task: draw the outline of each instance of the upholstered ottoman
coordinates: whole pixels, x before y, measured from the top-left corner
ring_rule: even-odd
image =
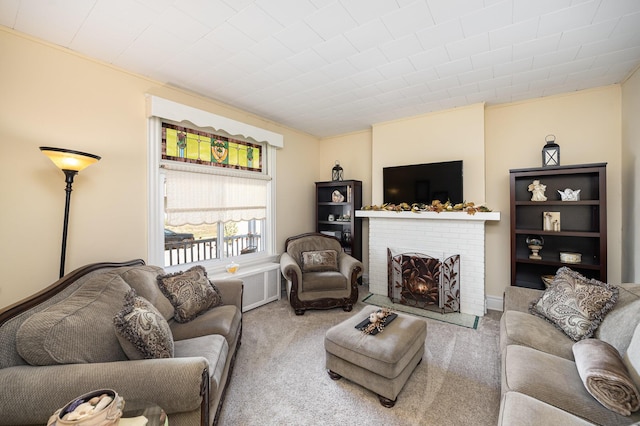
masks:
[[[331,378],[337,380],[344,377],[376,393],[382,405],[386,407],[393,407],[401,390],[416,366],[420,363],[424,350],[426,335],[426,322],[401,313],[379,333],[375,335],[367,335],[355,327],[367,317],[381,308],[374,306],[367,306],[357,314],[328,330],[325,336],[326,367]]]

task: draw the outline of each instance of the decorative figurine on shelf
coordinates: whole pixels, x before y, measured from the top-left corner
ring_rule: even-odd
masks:
[[[546,201],[547,197],[544,194],[546,189],[546,185],[541,184],[539,180],[534,180],[528,187],[528,192],[532,192],[532,196],[531,201],[539,202]]]
[[[532,252],[529,256],[530,259],[536,260],[540,260],[543,258],[539,254],[539,252],[542,248],[544,244],[544,239],[540,236],[529,236],[526,240],[528,247]]]
[[[567,188],[563,191],[558,190],[559,195],[560,194],[562,202],[563,201],[579,201],[580,199],[580,191],[582,190],[572,190],[568,188]]]
[[[555,166],[560,166],[560,149],[559,145],[555,141],[555,136],[551,134],[545,137],[546,144],[542,150],[542,167]]]
[[[343,181],[344,178],[343,173],[343,169],[340,165],[338,160],[336,160],[335,165],[332,169],[332,180],[335,181]]]
[[[334,190],[332,193],[332,202],[343,202],[345,198],[343,194],[339,191],[338,190]]]

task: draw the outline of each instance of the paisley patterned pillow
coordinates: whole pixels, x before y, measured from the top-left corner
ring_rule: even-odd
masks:
[[[148,301],[142,297],[136,295],[135,290],[131,289],[125,296],[125,303],[123,309],[114,316],[113,320],[116,334],[122,348],[130,359],[172,358],[174,354],[174,345],[172,333],[167,322],[159,311]]]
[[[190,321],[200,314],[211,308],[222,304],[222,298],[217,288],[209,281],[205,268],[199,265],[191,268],[186,271],[165,275],[158,276],[157,281],[161,291],[168,298],[175,309],[174,319],[178,322],[183,323]]]
[[[546,290],[538,301],[531,304],[529,311],[533,314],[541,317],[549,321],[575,341],[591,337],[605,316],[613,307],[617,301],[619,289],[615,286],[592,279],[588,279],[567,267],[563,267],[558,270],[551,286]]]
[[[337,256],[336,250],[321,250],[317,251],[307,251],[301,253],[302,259],[302,271],[305,272],[338,271]]]

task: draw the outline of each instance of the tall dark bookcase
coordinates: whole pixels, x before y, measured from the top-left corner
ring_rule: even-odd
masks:
[[[511,285],[540,289],[544,289],[542,275],[553,275],[561,266],[567,266],[587,277],[607,281],[607,234],[606,163],[580,165],[516,169],[510,170]],[[538,236],[544,238],[544,244],[540,252],[541,259],[531,259],[527,238]],[[529,187],[535,179],[546,186],[545,194],[547,201],[533,201]],[[552,212],[559,215],[559,230],[544,230],[544,212]],[[579,201],[562,201],[559,192],[568,188],[575,191],[580,190]],[[563,262],[560,258],[560,252],[581,254],[580,261]]]
[[[357,259],[362,261],[362,218],[355,218],[355,211],[362,207],[362,182],[357,180],[346,180],[342,181],[316,182],[316,231],[337,237],[341,241],[344,251]],[[337,201],[334,195],[338,193],[345,198],[341,201]]]

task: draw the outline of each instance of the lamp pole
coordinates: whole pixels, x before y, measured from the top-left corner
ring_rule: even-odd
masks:
[[[66,194],[64,216],[63,227],[61,252],[60,267],[59,277],[61,278],[64,276],[66,252],[67,238],[69,215],[71,194],[73,181],[75,176],[78,172],[74,170],[66,170],[62,170],[65,174],[66,187],[65,190]]]
[[[64,172],[66,185],[65,190],[66,194],[63,227],[61,252],[60,269],[59,278],[64,277],[67,239],[69,215],[72,187],[75,175],[81,170],[99,161],[101,157],[96,155],[67,149],[48,147],[40,147],[40,149],[58,168]]]

